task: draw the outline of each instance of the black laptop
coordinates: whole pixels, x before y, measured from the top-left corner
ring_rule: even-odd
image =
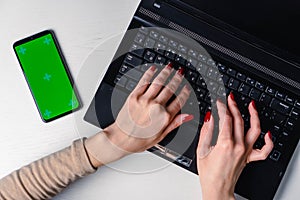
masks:
[[[198,140],[198,131],[203,123],[203,117],[207,110],[211,109],[215,97],[221,95],[227,96],[232,90],[245,122],[245,128],[249,129],[249,114],[246,108],[251,100],[255,100],[261,121],[262,131],[253,148],[260,149],[264,144],[264,135],[269,129],[273,134],[274,148],[266,160],[248,164],[242,173],[236,187],[236,193],[248,199],[260,199],[267,200],[273,198],[282,179],[299,140],[300,130],[299,121],[300,115],[300,32],[297,26],[300,16],[300,3],[288,1],[283,2],[275,1],[228,1],[206,0],[142,0],[127,30],[138,30],[132,34],[126,33],[90,105],[84,118],[88,122],[102,128],[114,122],[115,117],[129,93],[133,90],[144,71],[154,64],[159,68],[170,62],[174,63],[175,68],[184,68],[185,77],[193,89],[196,99],[187,102],[184,108],[196,116],[195,120],[183,125],[183,130],[192,134],[178,135],[178,130],[174,131],[150,151],[180,166],[185,169],[197,174],[195,152]],[[206,51],[201,51],[188,41],[157,27],[174,30],[193,40]],[[221,87],[217,82],[221,82],[225,87]]]

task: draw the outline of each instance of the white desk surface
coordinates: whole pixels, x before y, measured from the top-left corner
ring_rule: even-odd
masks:
[[[0,104],[0,125],[1,129],[0,150],[0,178],[24,165],[58,150],[71,144],[72,141],[80,136],[88,136],[96,133],[99,129],[81,120],[84,114],[100,79],[102,73],[112,57],[121,38],[121,34],[125,31],[138,5],[139,0],[116,0],[112,1],[102,0],[29,0],[25,1],[9,0],[0,0],[0,89],[1,93]],[[45,29],[53,29],[56,33],[71,72],[83,101],[84,107],[77,112],[50,123],[44,124],[40,118],[11,45],[16,41]],[[94,174],[77,181],[54,199],[78,200],[85,199],[89,200],[96,199],[108,200],[121,199],[143,200],[164,199],[180,199],[196,200],[201,199],[200,185],[197,176],[171,164],[164,168],[153,172],[136,174],[123,172],[109,167],[103,167]],[[300,171],[300,151],[299,146],[275,198],[287,200],[299,199],[300,194],[299,185]],[[168,164],[167,162],[149,153],[145,153],[116,162],[112,167],[120,169],[137,169],[150,166],[155,162],[161,164]],[[103,50],[98,51],[99,55],[92,50],[101,44]],[[108,41],[106,40],[113,35],[118,35]],[[142,157],[142,162],[138,159]],[[96,62],[99,66],[95,67]]]

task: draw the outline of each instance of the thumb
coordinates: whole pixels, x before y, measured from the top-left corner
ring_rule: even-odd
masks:
[[[169,133],[173,130],[175,129],[184,123],[188,122],[194,119],[194,116],[189,114],[178,114],[169,124],[165,129],[161,136],[160,135],[160,140],[158,141],[160,141]]]

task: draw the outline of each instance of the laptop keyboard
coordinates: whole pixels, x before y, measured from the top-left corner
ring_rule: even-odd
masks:
[[[283,91],[279,91],[270,85],[259,81],[245,73],[238,71],[232,67],[218,62],[178,41],[170,36],[146,27],[141,27],[134,40],[121,66],[114,82],[119,87],[130,92],[134,89],[144,72],[155,62],[158,68],[163,66],[170,62],[175,63],[175,70],[180,67],[184,68],[185,77],[192,86],[197,97],[200,115],[204,116],[218,96],[227,96],[231,91],[233,92],[245,123],[245,130],[248,130],[250,126],[250,118],[248,110],[248,106],[251,100],[255,100],[261,121],[262,131],[254,146],[255,149],[260,149],[264,144],[264,136],[269,129],[273,135],[274,148],[269,157],[273,161],[278,162],[284,155],[284,151],[293,131],[295,123],[300,117],[300,101],[295,99],[287,94]],[[184,107],[194,106],[195,102],[188,101]],[[201,117],[199,124],[203,124],[203,117]],[[220,86],[224,84],[225,88]]]

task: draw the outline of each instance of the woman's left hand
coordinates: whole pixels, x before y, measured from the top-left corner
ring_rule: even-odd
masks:
[[[172,64],[168,64],[155,78],[151,84],[150,83],[157,70],[156,66],[151,66],[145,73],[133,91],[129,96],[119,113],[115,122],[111,125],[104,129],[102,133],[88,139],[86,143],[87,149],[91,155],[92,159],[95,158],[99,161],[98,165],[109,163],[131,153],[141,152],[153,146],[159,142],[169,133],[173,130],[189,120],[193,119],[193,116],[188,114],[178,114],[188,98],[190,94],[189,86],[184,86],[177,97],[173,101],[169,102],[172,97],[179,86],[183,79],[183,70],[178,70],[167,85],[164,84],[173,71]]]

